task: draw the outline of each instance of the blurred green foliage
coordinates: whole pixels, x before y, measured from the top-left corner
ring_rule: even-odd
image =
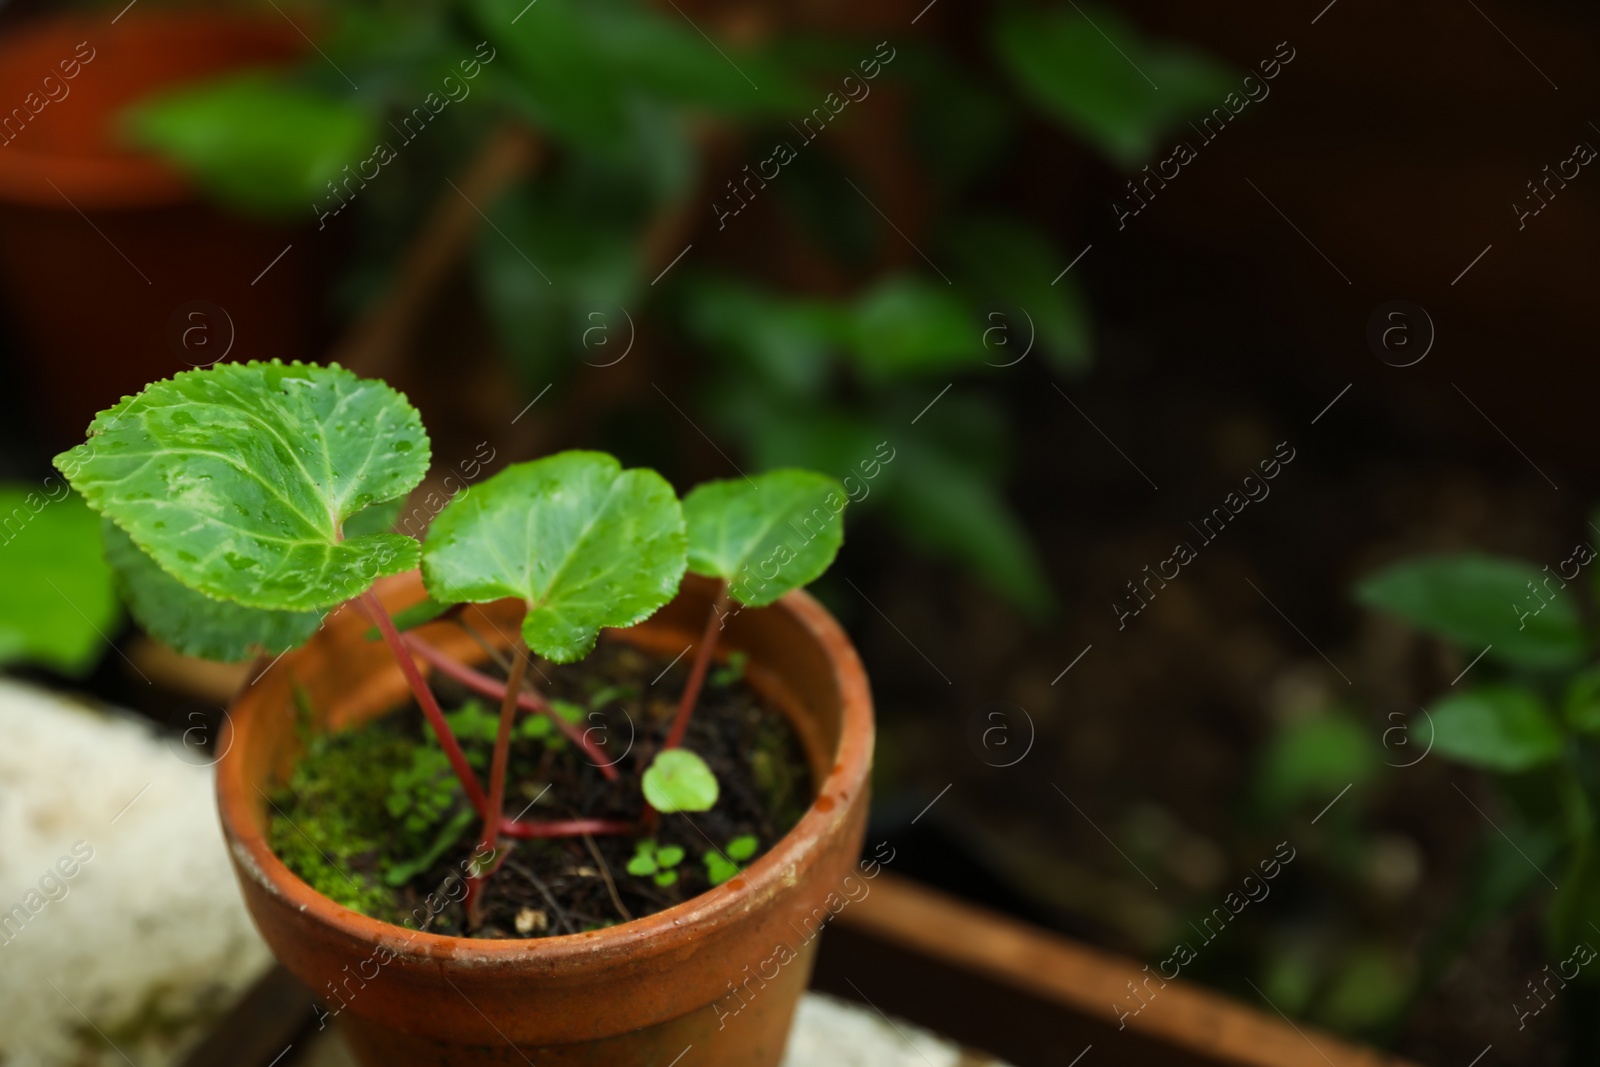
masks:
[[[1262,989],[1287,1013],[1383,1040],[1480,935],[1532,910],[1542,914],[1550,958],[1564,957],[1600,923],[1600,864],[1593,820],[1600,794],[1600,667],[1595,666],[1597,636],[1585,623],[1583,570],[1595,559],[1595,549],[1581,542],[1562,563],[1540,569],[1519,560],[1474,553],[1423,555],[1381,568],[1356,584],[1356,599],[1452,646],[1459,676],[1421,710],[1391,713],[1380,727],[1345,707],[1306,709],[1280,724],[1260,757],[1250,794],[1253,817],[1276,827],[1316,818],[1318,834],[1308,837],[1306,862],[1319,892],[1344,902],[1312,923],[1303,916],[1275,931],[1256,965]],[[1482,832],[1454,896],[1422,932],[1381,919],[1397,892],[1392,869],[1414,865],[1401,887],[1423,874],[1414,846],[1378,829],[1377,805],[1409,776],[1430,775],[1440,758],[1489,774],[1487,790],[1442,787]]]
[[[1417,556],[1379,569],[1355,584],[1355,599],[1451,646],[1459,674],[1426,706],[1375,726],[1346,707],[1306,709],[1280,724],[1260,756],[1250,791],[1252,816],[1272,826],[1318,821],[1304,861],[1320,892],[1344,901],[1312,923],[1304,917],[1275,929],[1255,966],[1263,990],[1286,1012],[1382,1041],[1481,935],[1532,909],[1543,916],[1546,952],[1561,959],[1600,925],[1600,857],[1594,815],[1600,804],[1600,665],[1596,665],[1597,635],[1586,622],[1585,587],[1594,581],[1595,548],[1580,542],[1565,560],[1542,569],[1519,560],[1471,552]],[[1393,895],[1393,867],[1421,863],[1396,838],[1377,829],[1376,808],[1385,793],[1441,758],[1488,774],[1487,791],[1457,786],[1464,817],[1482,828],[1474,853],[1448,906],[1438,910],[1423,934],[1379,919]]]
[[[1052,5],[1008,8],[994,21],[994,46],[1021,88],[1033,101],[1122,166],[1135,169],[1155,151],[1158,137],[1179,122],[1217,106],[1237,82],[1227,67],[1192,48],[1148,42],[1117,12],[1100,8],[1072,10]]]
[[[112,574],[100,545],[100,520],[77,494],[67,495],[65,483],[54,476],[38,487],[16,484],[0,485],[0,555],[6,580],[0,584],[0,666],[16,663],[33,663],[78,676],[90,669],[104,649],[107,632],[116,626],[119,610]]]
[[[256,72],[196,86],[187,86],[136,106],[124,115],[126,135],[135,144],[158,149],[188,171],[224,205],[271,214],[297,214],[326,196],[324,184],[344,167],[366,156],[376,133],[374,117],[351,102],[296,85],[284,84]]]
[[[1424,557],[1370,575],[1357,586],[1356,595],[1362,603],[1389,611],[1420,628],[1466,646],[1488,647],[1487,656],[1509,664],[1534,668],[1570,665],[1584,658],[1589,650],[1589,641],[1579,623],[1573,598],[1557,599],[1544,609],[1522,618],[1513,606],[1527,599],[1530,587],[1542,581],[1545,573],[1522,561],[1475,554],[1453,554]]]
[[[1037,552],[1004,497],[1012,436],[994,386],[1034,346],[1055,375],[1080,376],[1091,367],[1094,340],[1088,304],[1047,222],[996,206],[985,181],[1028,164],[1023,134],[1053,124],[1121,168],[1137,167],[1172,127],[1217,105],[1229,89],[1225,68],[1190,48],[1149,40],[1114,11],[1093,5],[1011,3],[990,10],[977,54],[957,56],[927,37],[886,41],[789,34],[765,47],[736,46],[676,10],[628,0],[436,0],[409,4],[345,0],[325,14],[319,51],[290,73],[232,78],[143,103],[128,117],[129,134],[187,169],[224,204],[268,214],[356,207],[362,246],[343,295],[354,302],[372,295],[429,203],[495,125],[512,118],[533,127],[548,144],[539,174],[488,205],[473,263],[478,298],[529,394],[621,355],[622,317],[686,339],[710,358],[696,369],[702,404],[753,465],[853,472],[886,437],[899,457],[865,501],[923,551],[959,562],[1027,611],[1046,611],[1052,599]],[[712,135],[755,165],[782,143],[796,147],[760,199],[814,243],[828,274],[853,280],[846,291],[794,292],[751,273],[698,265],[715,256],[699,253],[657,287],[645,257],[651,229],[677,209],[734,228],[732,186],[707,170]],[[883,270],[874,251],[889,235],[868,179],[851,168],[836,137],[796,135],[809,116],[837,114],[840,125],[877,106],[901,111],[932,221],[914,242],[937,257],[932,272]],[[914,426],[919,411],[951,381],[965,386]],[[422,133],[399,127],[429,98]],[[369,178],[351,198],[348,176],[361,168]],[[375,158],[374,139],[391,147],[393,159]]]
[[[1548,948],[1563,955],[1600,920],[1600,870],[1596,869],[1595,812],[1600,801],[1600,717],[1594,715],[1596,634],[1582,621],[1583,569],[1596,559],[1595,548],[1581,541],[1564,561],[1541,569],[1517,560],[1477,555],[1424,556],[1392,565],[1361,582],[1356,594],[1362,601],[1397,616],[1456,647],[1464,665],[1481,655],[1484,661],[1471,667],[1472,682],[1448,688],[1429,708],[1433,753],[1492,774],[1502,831],[1527,854],[1508,853],[1498,841],[1502,834],[1487,825],[1480,885],[1463,911],[1477,924],[1492,919],[1527,893],[1549,883],[1566,887],[1545,908]]]

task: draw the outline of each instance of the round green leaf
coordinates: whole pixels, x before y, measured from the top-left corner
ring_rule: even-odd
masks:
[[[749,479],[708,482],[696,487],[684,498],[683,507],[688,526],[689,549],[688,568],[695,573],[729,581],[731,595],[746,605],[759,608],[816,579],[831,565],[843,541],[843,511],[848,499],[844,487],[832,477],[799,469],[780,469]]]
[[[721,885],[740,872],[739,866],[716,852],[709,852],[703,855],[703,860],[707,869],[708,879],[713,886]]]
[[[713,773],[700,756],[684,749],[676,748],[660,752],[641,778],[645,798],[652,808],[663,813],[708,811],[715,805],[719,794],[718,784]]]
[[[1524,690],[1503,686],[1487,686],[1446,698],[1431,710],[1436,737],[1435,747],[1443,756],[1474,766],[1505,772],[1522,771],[1555,760],[1564,744],[1560,731],[1538,697]]]
[[[78,496],[67,495],[67,487],[51,476],[39,488],[13,484],[0,487],[0,557],[4,578],[0,583],[0,664],[28,660],[76,675],[93,664],[117,618],[117,604],[110,571],[100,550],[97,518]]]
[[[570,451],[509,467],[450,502],[434,521],[423,548],[423,576],[430,595],[439,601],[485,602],[515,596],[529,605],[523,624],[523,638],[533,651],[559,663],[578,661],[593,648],[601,627],[625,627],[646,619],[676,594],[685,566],[686,546],[683,512],[670,485],[657,472],[640,468],[625,471],[614,457],[599,452]]]
[[[286,610],[315,609],[362,593],[376,577],[403,572],[416,566],[417,544],[403,535],[385,533],[343,537],[342,523],[370,505],[403,496],[419,483],[429,464],[429,444],[419,416],[402,395],[381,382],[361,379],[340,367],[271,361],[231,364],[180,373],[97,415],[85,443],[57,457],[55,463],[95,509],[116,523],[171,576],[204,594],[253,607]]]
[[[105,554],[115,573],[118,587],[130,611],[145,631],[181,653],[230,663],[262,654],[275,655],[303,643],[320,627],[323,611],[298,612],[253,608],[227,601],[217,600],[189,588],[164,571],[110,520],[101,520]]]
[[[754,835],[740,835],[727,843],[725,851],[727,858],[737,861],[744,861],[750,859],[755,853],[759,845],[759,838]]]

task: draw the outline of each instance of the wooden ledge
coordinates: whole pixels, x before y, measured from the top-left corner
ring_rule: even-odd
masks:
[[[843,909],[822,945],[814,986],[852,999],[867,999],[886,1013],[901,1015],[959,1041],[999,1055],[1023,1067],[1046,1063],[1059,1067],[1092,1044],[1094,1065],[1228,1065],[1232,1067],[1414,1067],[1410,1062],[1286,1019],[1265,1003],[1258,1009],[1179,978],[1162,985],[1140,964],[973,905],[884,871],[868,884],[871,892]],[[1128,1016],[1121,1030],[1114,1004],[1132,1003],[1128,982],[1143,990],[1146,979],[1158,990],[1142,1012]]]

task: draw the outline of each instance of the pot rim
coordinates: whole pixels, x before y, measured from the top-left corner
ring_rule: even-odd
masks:
[[[812,595],[797,588],[759,611],[782,611],[794,618],[817,645],[832,668],[841,706],[839,738],[830,767],[816,784],[816,794],[802,816],[766,853],[730,881],[662,911],[598,930],[536,938],[469,938],[418,931],[353,911],[315,891],[283,863],[245,813],[252,811],[251,787],[242,774],[243,760],[223,758],[218,762],[216,785],[220,821],[237,869],[280,901],[338,936],[379,946],[411,961],[445,960],[478,968],[603,964],[638,954],[646,945],[652,957],[684,948],[715,927],[720,916],[732,911],[751,911],[796,882],[800,868],[816,860],[853,802],[866,797],[874,739],[871,696],[865,671],[844,630]],[[251,717],[226,715],[220,742],[225,754],[250,743]],[[292,662],[299,648],[280,658]],[[229,708],[249,698],[247,690]],[[391,660],[384,670],[400,670]]]

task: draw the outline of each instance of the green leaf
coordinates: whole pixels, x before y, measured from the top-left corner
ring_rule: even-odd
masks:
[[[1576,675],[1569,683],[1562,702],[1563,720],[1571,729],[1585,733],[1594,734],[1600,733],[1600,668],[1590,668]]]
[[[640,842],[636,847],[636,854],[626,863],[626,869],[628,873],[637,877],[643,877],[655,874],[658,869],[652,850],[646,847],[647,842]]]
[[[1357,600],[1369,606],[1384,609],[1423,629],[1465,645],[1463,650],[1475,654],[1480,647],[1492,645],[1488,655],[1506,662],[1532,667],[1559,667],[1574,663],[1584,656],[1589,644],[1578,620],[1572,595],[1545,588],[1543,573],[1520,561],[1475,554],[1425,556],[1397,563],[1365,578],[1356,588]]]
[[[532,650],[560,664],[580,659],[593,648],[601,627],[626,627],[647,618],[675,595],[685,567],[686,545],[683,512],[670,485],[654,471],[640,468],[625,471],[614,457],[598,452],[571,451],[506,468],[445,507],[433,523],[423,549],[423,576],[434,599],[481,602],[516,596],[528,605],[522,636]]]
[[[1526,819],[1511,805],[1505,817],[1495,820],[1504,833],[1483,824],[1470,869],[1444,927],[1436,953],[1438,959],[1449,960],[1464,952],[1475,937],[1494,926],[1504,923],[1507,917],[1522,906],[1536,886],[1541,891],[1546,885],[1540,874],[1558,859],[1564,848],[1563,836],[1550,820]],[[1557,894],[1552,914],[1561,911],[1566,893]]]
[[[654,809],[663,813],[708,811],[715,805],[719,794],[718,783],[713,773],[700,756],[681,748],[660,751],[642,777],[642,786],[645,798]]]
[[[1088,304],[1073,276],[1060,276],[1060,269],[1067,261],[1049,243],[1013,220],[986,217],[953,226],[950,242],[967,288],[983,294],[992,307],[982,322],[983,361],[996,366],[1007,366],[1033,345],[1064,375],[1082,375],[1091,363]]]
[[[754,835],[741,835],[728,842],[725,851],[728,858],[738,861],[749,860],[755,853],[759,845],[759,838]]]
[[[822,387],[833,364],[833,352],[850,336],[851,320],[849,313],[831,301],[787,297],[733,279],[711,278],[684,287],[686,326],[700,341],[748,365],[774,387],[791,394],[814,395]]]
[[[227,363],[177,374],[95,416],[86,442],[55,458],[55,463],[95,509],[116,523],[172,577],[209,596],[259,608],[302,611],[337,603],[365,591],[376,577],[412,570],[417,560],[417,542],[395,533],[341,538],[341,523],[370,505],[402,496],[420,482],[429,464],[429,445],[419,417],[404,397],[381,382],[361,379],[340,367],[275,362]]]
[[[638,697],[639,691],[637,686],[629,685],[600,685],[592,691],[588,698],[588,708],[598,710],[614,702],[634,699]]]
[[[1577,941],[1588,941],[1590,924],[1600,923],[1600,855],[1597,851],[1592,836],[1576,836],[1568,853],[1566,868],[1560,876],[1561,891],[1552,898],[1545,914],[1547,948],[1553,953],[1566,954]]]
[[[472,808],[461,808],[450,821],[442,825],[428,848],[421,854],[409,861],[389,863],[384,873],[384,880],[390,887],[401,887],[417,875],[423,873],[433,866],[443,853],[458,841],[467,828],[477,817]]]
[[[749,655],[742,650],[735,650],[728,655],[726,663],[712,669],[708,677],[709,684],[716,688],[725,688],[743,679]]]
[[[907,449],[902,456],[903,468],[887,498],[907,539],[929,551],[950,557],[974,570],[987,585],[1038,619],[1054,604],[1048,580],[1026,531],[992,480],[949,456],[932,450],[918,453]]]
[[[1150,43],[1116,12],[1096,6],[1007,7],[994,22],[993,35],[997,55],[1015,82],[1033,102],[1121,167],[1136,167],[1150,157],[1162,135],[1186,119],[1223,107],[1226,97],[1240,87],[1227,67],[1190,48]]]
[[[1358,943],[1346,949],[1340,967],[1317,1012],[1320,1021],[1346,1032],[1373,1027],[1392,1021],[1406,1007],[1412,986],[1410,969],[1400,952],[1381,943]]]
[[[665,887],[669,887],[675,884],[678,880],[678,873],[675,871],[661,871],[655,875],[654,881],[657,886]]]
[[[585,710],[582,706],[568,701],[553,698],[550,702],[551,708],[564,720],[573,725],[578,725],[583,722],[585,715]]]
[[[390,501],[374,504],[358,512],[346,521],[343,528],[346,537],[355,537],[392,532],[395,523],[407,501],[405,497],[400,497]]]
[[[128,535],[109,520],[102,520],[105,555],[116,574],[117,586],[130,611],[146,632],[183,654],[232,663],[259,655],[273,656],[304,643],[320,626],[325,610],[299,612],[254,608],[212,598],[180,583],[137,547]]]
[[[664,868],[671,868],[677,866],[685,856],[685,850],[679,846],[666,846],[658,850],[656,857],[658,864]]]
[[[592,17],[597,38],[618,79],[636,87],[642,93],[691,106],[722,116],[741,117],[784,115],[823,101],[796,81],[787,70],[763,56],[752,54],[727,41],[714,43],[689,24],[641,5],[597,3],[593,0],[582,0],[582,6]]]
[[[739,866],[715,852],[707,852],[702,858],[707,869],[708,879],[713,886],[721,885],[740,872]]]
[[[564,171],[556,177],[515,189],[485,208],[493,225],[482,229],[476,248],[477,286],[498,335],[524,381],[539,388],[570,371],[580,361],[602,368],[624,358],[634,340],[635,324],[623,308],[633,305],[641,279],[636,237],[650,202],[636,174],[631,182],[618,181],[609,170],[590,162],[571,180]]]
[[[447,722],[458,739],[463,742],[475,741],[487,745],[493,745],[497,739],[499,718],[497,710],[491,710],[477,699],[468,699],[459,709],[446,713]]]
[[[858,363],[868,378],[879,382],[982,365],[982,331],[966,304],[945,286],[908,276],[894,276],[879,283],[860,297],[855,308],[851,342]]]
[[[155,151],[188,173],[222,203],[244,210],[277,215],[306,213],[319,204],[336,208],[341,204],[326,187],[348,164],[353,174],[376,148],[376,122],[355,104],[254,73],[188,85],[137,105],[123,115],[124,129],[132,143]]]
[[[615,145],[626,133],[626,103],[624,87],[619,84],[581,6],[561,0],[542,0],[519,12],[523,5],[510,0],[474,0],[469,8],[500,57],[485,73],[496,79],[512,81],[524,97],[528,111],[539,127],[593,149],[605,150]]]
[[[966,66],[926,45],[906,41],[891,68],[891,77],[906,84],[912,110],[909,125],[920,173],[945,195],[939,199],[954,202],[956,194],[1006,160],[1008,148],[1027,114],[1002,95],[1003,86],[992,78],[974,76]]]
[[[35,662],[76,676],[92,666],[117,619],[117,604],[111,573],[99,545],[99,520],[80,498],[70,494],[53,475],[38,488],[11,484],[0,486],[0,559],[4,564],[4,581],[0,583],[0,663]]]
[[[1560,731],[1540,700],[1531,692],[1506,686],[1487,686],[1445,698],[1431,709],[1436,738],[1435,749],[1448,758],[1477,767],[1504,772],[1518,772],[1553,761],[1561,752],[1563,741]]]
[[[587,0],[541,0],[532,6],[517,0],[477,0],[471,6],[480,25],[506,57],[503,67],[490,68],[495,76],[511,75],[537,125],[595,151],[615,150],[626,135],[630,109],[643,100],[674,103],[729,116],[791,113],[810,98],[783,69],[727,43],[715,44],[688,23],[635,4]]]
[[[1256,785],[1257,802],[1267,811],[1276,815],[1303,803],[1322,804],[1353,782],[1358,790],[1378,772],[1381,760],[1373,732],[1352,716],[1340,711],[1309,716],[1284,725],[1266,748]]]
[[[729,582],[731,595],[751,607],[767,606],[789,591],[804,586],[819,577],[833,561],[843,541],[843,512],[847,499],[844,487],[832,477],[797,469],[781,469],[751,478],[708,482],[696,487],[683,500],[689,540],[688,568],[695,573]]]

